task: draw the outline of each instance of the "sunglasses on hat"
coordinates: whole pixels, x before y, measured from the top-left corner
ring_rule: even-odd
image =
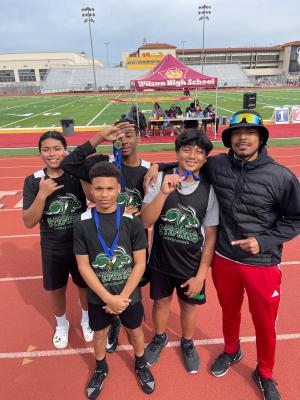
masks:
[[[230,120],[230,126],[242,123],[243,122],[245,122],[249,124],[262,125],[262,121],[261,117],[255,114],[249,113],[241,113],[233,116],[232,117]]]

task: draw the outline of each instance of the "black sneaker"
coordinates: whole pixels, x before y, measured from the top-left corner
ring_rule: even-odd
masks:
[[[219,355],[211,367],[211,372],[214,376],[219,377],[221,377],[227,373],[230,366],[236,363],[242,359],[243,358],[243,354],[240,349],[240,344],[237,352],[232,354],[225,352]]]
[[[260,376],[258,372],[257,368],[256,368],[252,375],[254,381],[262,392],[264,397],[262,398],[265,400],[281,400],[281,397],[279,393],[276,388],[277,382],[273,379],[266,379]]]
[[[100,393],[105,379],[107,375],[107,373],[103,371],[96,368],[89,382],[86,390],[88,399],[94,400],[98,397]]]
[[[188,373],[196,373],[199,371],[200,361],[199,356],[194,346],[194,344],[192,340],[187,341],[187,340],[182,341],[184,340],[181,339],[180,345],[183,357],[185,367]]]
[[[106,347],[106,351],[110,353],[113,353],[116,349],[118,345],[118,338],[121,327],[121,322],[119,317],[115,317],[111,323],[107,339]]]
[[[155,383],[154,378],[147,364],[145,364],[139,367],[136,367],[135,371],[137,375],[141,385],[143,391],[147,394],[149,394],[153,392],[155,388]]]
[[[164,338],[162,339],[157,335],[154,336],[152,340],[148,345],[145,350],[145,358],[148,365],[154,365],[158,360],[161,352],[168,342],[168,336],[165,332]]]

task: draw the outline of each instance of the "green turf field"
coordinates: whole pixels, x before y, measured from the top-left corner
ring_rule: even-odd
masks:
[[[144,111],[147,119],[148,119],[154,101],[158,101],[163,109],[168,109],[173,102],[179,105],[184,112],[190,102],[176,100],[182,96],[182,92],[148,92],[146,93],[134,93],[88,95],[42,96],[6,96],[0,97],[0,129],[11,128],[56,127],[60,126],[60,119],[73,118],[76,126],[91,126],[108,125],[130,109],[132,103],[138,102],[140,110]],[[271,119],[274,107],[300,105],[300,89],[294,88],[272,89],[265,90],[259,89],[251,90],[257,93],[257,109],[262,115],[264,119]],[[221,116],[230,116],[236,111],[242,108],[243,98],[243,91],[225,90],[218,90],[217,101],[217,113]],[[216,93],[212,91],[198,91],[190,94],[199,99],[202,108],[211,103],[216,107]]]

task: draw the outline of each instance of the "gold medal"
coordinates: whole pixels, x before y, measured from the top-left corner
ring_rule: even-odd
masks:
[[[113,145],[116,150],[120,150],[122,147],[122,142],[119,140],[115,140],[117,141],[114,141]]]
[[[113,263],[110,259],[109,262],[108,260],[106,264],[107,268],[109,268],[109,269],[113,267]]]

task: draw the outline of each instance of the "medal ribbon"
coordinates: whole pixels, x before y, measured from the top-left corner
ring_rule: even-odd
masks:
[[[114,162],[116,166],[121,172],[122,173],[122,145],[121,148],[117,148],[114,146],[113,145],[113,150]],[[122,174],[121,173],[121,181],[120,179],[121,186],[121,190],[124,191],[124,178]]]
[[[97,230],[98,237],[104,251],[107,257],[111,258],[116,248],[119,238],[119,232],[121,217],[121,209],[119,205],[117,205],[116,214],[116,223],[117,233],[115,238],[110,248],[109,249],[99,229],[100,223],[100,216],[96,209],[96,207],[94,207],[93,212],[95,223]]]
[[[193,176],[194,181],[200,181],[201,184],[202,182],[202,175],[199,176],[199,177],[195,175],[192,171],[186,171],[184,174],[180,175],[178,167],[176,170],[176,174],[177,174],[181,177],[187,178],[189,176]]]

